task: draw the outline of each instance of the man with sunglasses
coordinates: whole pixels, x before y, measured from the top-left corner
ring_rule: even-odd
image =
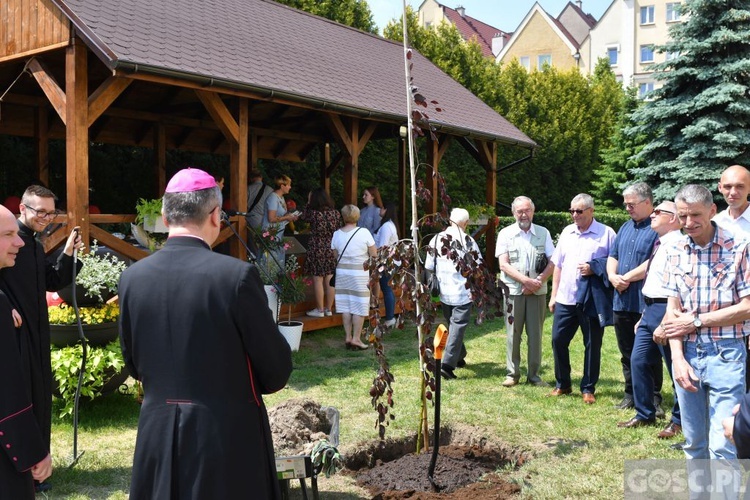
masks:
[[[71,230],[62,252],[56,261],[47,261],[42,243],[36,238],[53,220],[56,214],[54,193],[45,187],[33,184],[23,193],[18,221],[19,234],[24,243],[18,253],[15,266],[0,270],[0,288],[8,297],[14,309],[13,314],[20,341],[26,343],[21,349],[25,369],[31,380],[31,395],[33,410],[43,437],[45,446],[50,448],[52,400],[52,382],[50,352],[50,330],[45,291],[57,291],[71,283],[74,249],[83,247],[81,239],[77,232]],[[39,491],[50,489],[48,483],[36,486]]]
[[[635,428],[645,425],[652,425],[656,422],[657,408],[654,398],[655,377],[654,364],[662,371],[659,358],[663,358],[671,378],[672,368],[671,351],[667,342],[662,339],[658,345],[654,339],[654,333],[659,329],[666,310],[668,294],[662,287],[666,264],[666,249],[681,239],[680,222],[677,216],[676,206],[673,201],[662,201],[650,216],[650,227],[659,235],[649,259],[635,271],[634,277],[643,280],[642,294],[645,305],[637,327],[631,356],[632,386],[636,415],[630,419],[616,424],[622,428]],[[661,439],[671,438],[681,433],[681,421],[678,400],[675,393],[674,402],[670,423],[656,435]]]
[[[556,385],[549,396],[571,395],[572,389],[569,345],[580,326],[585,348],[584,371],[580,386],[584,404],[595,403],[594,393],[600,370],[602,338],[605,324],[611,324],[611,295],[604,290],[606,277],[606,260],[615,237],[613,229],[594,220],[594,202],[590,195],[581,193],[572,199],[570,211],[573,222],[562,231],[551,260],[555,266],[549,308],[553,315],[552,343],[555,366]]]
[[[607,272],[609,280],[615,290],[613,297],[614,327],[621,358],[622,371],[625,384],[623,400],[614,407],[621,410],[634,408],[631,356],[635,339],[635,327],[645,306],[641,291],[643,284],[643,275],[636,275],[639,266],[648,260],[658,235],[651,227],[650,215],[653,211],[653,195],[650,186],[643,182],[637,182],[625,188],[623,192],[624,206],[630,217],[619,229],[607,261]],[[654,364],[651,369],[654,382],[653,397],[659,416],[663,417],[661,406],[662,367],[660,362]]]

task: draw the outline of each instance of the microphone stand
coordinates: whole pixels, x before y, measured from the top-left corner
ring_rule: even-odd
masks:
[[[251,263],[256,264],[256,267],[265,279],[272,284],[277,294],[281,294],[282,288],[280,284],[270,275],[266,266],[257,265],[258,259],[256,255],[250,248],[248,244],[242,239],[237,231],[232,224],[227,213],[221,210],[221,218],[227,225],[247,252],[248,259]],[[272,253],[265,242],[259,236],[256,230],[247,224],[246,226],[262,245],[279,269],[281,270],[280,274],[291,284],[291,280],[283,271],[281,264]],[[281,302],[277,301],[277,319],[280,315]],[[243,213],[236,213],[244,219]]]

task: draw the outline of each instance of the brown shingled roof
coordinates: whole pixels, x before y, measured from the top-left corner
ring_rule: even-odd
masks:
[[[406,121],[403,45],[267,0],[53,0],[68,16],[90,46],[109,67],[120,70],[164,74],[179,78],[202,79],[208,84],[280,94],[291,100],[313,101],[361,116]],[[526,146],[536,146],[533,141],[475,96],[418,53],[414,57],[413,77],[422,94],[439,102],[444,111],[432,116],[439,119],[438,127],[447,132]]]

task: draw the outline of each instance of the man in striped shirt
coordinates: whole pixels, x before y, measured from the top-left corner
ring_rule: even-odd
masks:
[[[687,442],[683,448],[688,459],[736,459],[736,448],[723,434],[722,419],[731,417],[733,407],[744,394],[746,357],[743,321],[750,318],[750,268],[748,264],[748,248],[744,240],[738,240],[710,220],[717,213],[711,192],[701,185],[687,185],[678,192],[675,199],[677,210],[685,235],[667,250],[667,262],[664,283],[669,298],[662,328],[654,333],[655,342],[667,337],[672,351],[673,373],[681,411],[682,429]]]

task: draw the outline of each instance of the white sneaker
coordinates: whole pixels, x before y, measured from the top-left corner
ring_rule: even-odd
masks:
[[[324,312],[325,316],[329,316],[328,317],[332,316],[332,311],[329,309],[325,309]]]
[[[317,309],[313,309],[313,310],[308,311],[307,310],[306,315],[312,317],[316,317],[321,318],[325,316],[324,312]]]
[[[393,318],[392,319],[384,321],[384,325],[389,328],[391,328],[395,326],[396,324],[396,320],[397,319]]]

